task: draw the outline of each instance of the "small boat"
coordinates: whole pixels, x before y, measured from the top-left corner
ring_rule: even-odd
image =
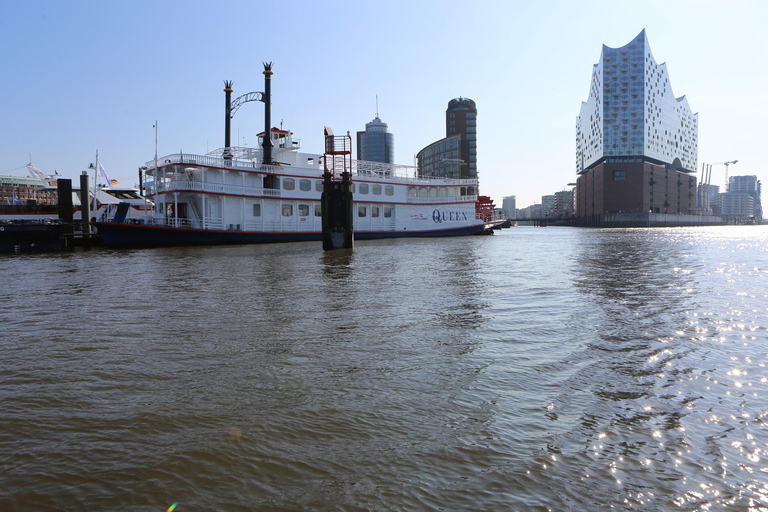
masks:
[[[68,244],[68,226],[57,220],[38,221],[34,220],[0,220],[0,253],[20,253],[60,251],[66,249]]]
[[[486,229],[491,221],[477,211],[477,179],[421,177],[416,168],[383,163],[351,160],[351,150],[342,164],[338,153],[329,148],[327,127],[324,154],[301,153],[300,142],[291,131],[271,126],[268,107],[265,116],[265,130],[258,135],[259,147],[230,147],[229,142],[229,120],[234,113],[227,95],[225,147],[206,154],[173,153],[147,162],[143,169],[145,194],[153,203],[153,210],[143,217],[125,218],[121,213],[109,220],[98,220],[93,223],[107,246],[151,246],[318,241],[322,239],[322,212],[321,197],[325,173],[340,181],[339,165],[352,176],[354,239],[368,239],[398,237],[439,237],[477,234]],[[263,95],[261,100],[268,106],[271,69],[265,63],[266,93],[250,93],[246,96]],[[225,92],[231,92],[231,82],[226,84]]]

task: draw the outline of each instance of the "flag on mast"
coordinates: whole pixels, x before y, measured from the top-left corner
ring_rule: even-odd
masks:
[[[102,175],[106,182],[110,187],[114,184],[112,182],[115,180],[111,180],[101,163],[99,161],[98,167],[98,171],[100,175]]]
[[[26,165],[28,171],[32,177],[40,179],[44,181],[51,179],[44,173],[40,170],[35,167],[34,167],[31,163]]]

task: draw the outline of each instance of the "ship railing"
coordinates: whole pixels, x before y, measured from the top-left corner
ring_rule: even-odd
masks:
[[[172,191],[183,192],[200,192],[241,196],[257,196],[280,197],[281,193],[280,189],[265,189],[261,187],[251,187],[209,182],[204,182],[197,180],[173,180],[166,182],[158,182],[158,193],[167,193]]]
[[[205,219],[205,229],[221,230],[225,229],[224,228],[224,221],[220,218],[208,217],[208,215]]]
[[[175,164],[196,165],[219,168],[229,168],[245,170],[258,170],[262,172],[273,173],[277,173],[285,170],[282,166],[265,165],[256,159],[247,159],[237,158],[227,159],[217,156],[176,153],[158,158],[158,167]],[[155,161],[151,160],[145,164],[148,171],[154,172],[155,168]]]
[[[404,182],[411,184],[432,184],[438,181],[447,185],[476,185],[476,179],[442,177],[436,176],[420,176],[417,167],[395,164],[357,160],[352,160],[352,174],[359,179],[372,178]],[[245,170],[264,172],[271,174],[279,174],[291,168],[294,173],[300,169],[276,165],[263,165],[258,158],[237,158],[237,154],[230,159],[226,159],[221,156],[203,155],[177,153],[164,156],[157,161],[158,167],[176,164],[181,164],[193,166],[197,165],[218,168],[230,168],[234,170]],[[155,160],[146,162],[148,175],[153,177],[155,170]],[[318,169],[301,168],[300,171],[308,171],[317,172]]]
[[[441,185],[460,186],[477,186],[477,179],[468,179],[428,176],[419,176],[414,167],[407,167],[408,172],[390,172],[373,168],[357,169],[353,171],[353,179],[364,180],[367,178],[372,178],[402,183],[406,183],[410,185],[433,185],[439,181]]]
[[[502,222],[508,219],[505,214],[498,213],[494,213],[490,215],[481,213],[476,213],[476,219],[481,220],[487,223],[491,223]]]
[[[155,217],[141,221],[143,223],[155,226],[181,228],[201,228],[198,222],[190,219],[169,217]],[[206,216],[204,220],[206,229],[217,230],[224,230],[224,221],[220,218]]]
[[[166,227],[176,227],[191,228],[195,227],[189,219],[169,217],[153,217],[147,221],[147,223],[155,226]]]
[[[473,203],[477,201],[477,196],[449,196],[427,197],[410,196],[406,199],[408,203],[421,204],[447,203],[458,202],[471,202]]]

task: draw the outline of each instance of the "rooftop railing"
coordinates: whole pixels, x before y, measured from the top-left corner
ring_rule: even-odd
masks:
[[[226,159],[220,156],[175,153],[158,158],[157,163],[160,169],[165,166],[179,164],[191,166],[202,166],[225,169],[266,172],[272,174],[286,173],[295,174],[306,174],[317,178],[322,171],[321,166],[316,167],[299,167],[272,165],[263,165],[258,158],[249,159],[233,157],[232,159]],[[353,178],[363,179],[370,178],[378,180],[412,184],[434,184],[439,181],[443,185],[450,185],[467,186],[476,185],[477,179],[465,179],[428,176],[418,176],[417,167],[357,160],[352,160],[352,167]],[[155,170],[155,160],[150,160],[146,165],[148,175],[151,180]]]

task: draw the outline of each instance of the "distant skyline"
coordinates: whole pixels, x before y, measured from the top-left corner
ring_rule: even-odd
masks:
[[[178,152],[201,154],[223,146],[224,80],[234,80],[234,96],[263,89],[262,61],[274,61],[272,123],[293,131],[305,151],[322,153],[324,125],[339,133],[361,131],[378,112],[397,140],[396,163],[413,165],[416,152],[443,136],[446,104],[461,95],[477,102],[478,170],[481,194],[490,195],[500,208],[503,197],[515,195],[520,209],[575,182],[575,121],[581,105],[588,97],[592,67],[599,59],[602,46],[623,47],[644,28],[656,61],[667,64],[675,96],[686,96],[693,111],[699,113],[698,179],[702,165],[738,160],[729,170],[729,175],[754,175],[768,184],[766,164],[768,56],[768,3],[756,1],[685,1],[569,2],[445,1],[389,2],[384,10],[376,3],[336,1],[320,3],[298,0],[288,5],[232,1],[139,1],[131,2],[32,1],[5,4],[0,19],[0,65],[6,74],[1,82],[0,175],[25,175],[29,156],[40,170],[75,178],[93,162],[97,150],[108,175],[129,186],[138,182],[138,168],[154,156],[154,121],[159,123],[158,154]],[[255,146],[257,133],[263,131],[263,105],[256,103],[243,105],[232,122],[232,140]],[[724,187],[725,166],[715,165],[711,183]]]

